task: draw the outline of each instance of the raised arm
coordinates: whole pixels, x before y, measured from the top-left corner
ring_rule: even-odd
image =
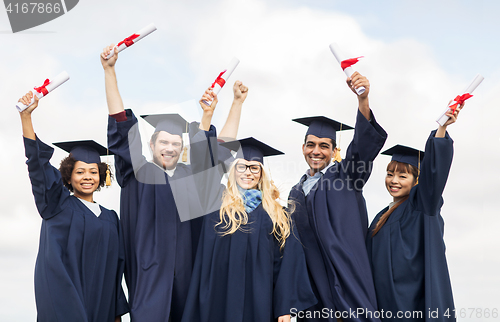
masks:
[[[222,130],[225,134],[221,134],[217,137],[223,141],[228,141],[236,139],[241,112],[242,105],[247,96],[248,88],[239,81],[236,81],[233,87],[234,97],[232,106],[225,124]],[[199,103],[203,110],[203,114],[199,129],[207,132],[210,130],[212,117],[218,101],[217,95],[213,92],[210,86],[205,92],[199,102]],[[228,149],[216,144],[217,142],[214,137],[211,138],[207,136],[209,141],[211,161],[213,165],[222,164],[222,171],[221,175],[226,172],[229,167],[229,164],[233,161],[233,157]],[[205,102],[208,101],[213,101],[209,107]]]
[[[115,65],[118,58],[118,52],[112,43],[110,46],[104,48],[100,56],[101,63],[103,67],[105,76],[105,89],[109,115],[108,120],[108,148],[115,156],[115,164],[118,184],[123,188],[128,183],[130,178],[134,175],[134,171],[138,171],[147,161],[142,154],[142,146],[141,139],[138,127],[138,122],[131,110],[125,111],[122,99],[118,90],[117,79],[115,71]],[[112,49],[116,53],[109,59],[105,59]],[[140,182],[142,178],[137,178]]]
[[[202,97],[199,102],[200,105],[203,111],[203,113],[199,128],[204,131],[209,131],[214,111],[218,102],[217,95],[213,91],[212,87],[209,87],[204,93]],[[212,104],[208,105],[204,102],[208,102],[209,100]]]
[[[27,163],[29,175],[32,186],[32,190],[37,208],[42,218],[47,219],[59,213],[63,206],[64,200],[69,196],[69,192],[63,185],[60,172],[51,165],[49,161],[53,153],[53,148],[45,144],[37,138],[33,128],[31,116],[32,112],[38,105],[38,99],[35,95],[35,103],[20,113],[23,133],[26,157],[28,158]],[[27,106],[34,94],[30,92],[18,100]]]
[[[367,78],[363,76],[358,72],[354,72],[351,77],[346,80],[347,84],[352,91],[357,95],[358,102],[358,108],[359,110],[367,120],[371,120],[371,114],[368,97],[370,89],[370,84]],[[355,90],[361,86],[365,86],[365,92],[358,96]]]
[[[242,106],[247,96],[248,92],[248,87],[238,80],[234,83],[233,88],[234,97],[232,105],[225,123],[219,135],[219,139],[226,141],[236,140],[241,114]]]
[[[217,141],[217,135],[215,127],[211,123],[212,116],[218,102],[217,96],[210,87],[204,93],[199,102],[203,110],[203,115],[199,126],[194,122],[190,124],[189,131],[191,166],[193,177],[197,191],[198,200],[205,214],[211,213],[216,210],[220,209],[222,189],[220,184],[221,176],[223,172],[217,162],[219,145]],[[211,101],[210,105],[205,104],[206,101]]]
[[[33,104],[23,111],[19,113],[21,118],[23,137],[33,140],[36,140],[36,135],[34,131],[33,125],[32,123],[31,114],[38,105],[39,98],[35,96],[35,100]],[[34,94],[30,91],[25,95],[18,101],[28,106]]]
[[[109,114],[110,115],[116,114],[124,111],[124,107],[123,102],[118,89],[117,80],[115,69],[115,65],[118,58],[118,51],[112,43],[110,46],[104,48],[102,52],[100,57],[101,63],[103,67],[105,76],[105,84],[106,96]],[[114,55],[109,59],[105,59],[109,54],[111,50],[114,50]]]
[[[436,138],[444,138],[446,133],[447,126],[448,126],[456,122],[458,115],[460,111],[464,106],[465,103],[463,103],[457,107],[455,111],[452,111],[450,108],[446,113],[446,114],[449,118],[448,120],[443,126],[439,125],[437,130],[436,133]],[[451,104],[451,101],[448,103]]]
[[[371,174],[372,166],[373,161],[380,151],[384,144],[387,137],[387,133],[383,129],[376,121],[374,116],[369,106],[368,96],[370,89],[370,84],[367,78],[356,72],[347,80],[347,84],[352,91],[356,94],[358,99],[358,110],[353,139],[347,150],[345,158],[342,162],[342,171],[346,172],[352,181],[354,189],[361,190]],[[366,90],[363,94],[357,95],[355,91],[359,86],[364,86]]]
[[[446,113],[449,119],[444,126],[439,126],[437,130],[433,131],[429,137],[426,144],[424,158],[421,164],[417,196],[419,205],[423,207],[426,214],[432,215],[436,215],[442,204],[442,196],[447,180],[451,166],[453,155],[453,141],[446,131],[447,127],[456,122],[459,112],[464,106],[460,104],[454,112],[450,110]]]

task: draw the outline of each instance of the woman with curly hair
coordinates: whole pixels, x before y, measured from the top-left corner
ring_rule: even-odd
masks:
[[[290,313],[294,310],[300,311],[314,305],[316,301],[309,280],[302,247],[292,223],[289,212],[278,203],[280,193],[263,167],[264,157],[283,153],[251,137],[242,140],[220,144],[243,153],[230,166],[227,186],[222,193],[222,204],[220,209],[205,216],[182,322],[205,322],[212,321],[243,322],[290,321]],[[200,102],[203,108],[203,99],[209,101],[214,97],[208,97],[206,93]],[[216,155],[218,148],[213,148],[214,160],[218,160]]]
[[[91,322],[120,321],[122,315],[128,312],[128,306],[121,286],[124,264],[118,217],[116,213],[101,206],[94,201],[93,194],[105,184],[107,171],[107,164],[100,161],[100,155],[106,154],[106,148],[92,141],[65,142],[54,144],[71,153],[61,163],[59,171],[48,163],[54,151],[35,135],[30,115],[38,105],[38,100],[35,96],[35,103],[20,113],[29,174],[36,205],[42,220],[39,248],[35,269],[35,294],[37,310],[37,321],[42,322],[65,321]],[[33,95],[31,91],[18,100],[27,106],[31,100]]]

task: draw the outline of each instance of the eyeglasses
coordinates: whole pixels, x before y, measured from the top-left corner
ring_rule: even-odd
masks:
[[[247,169],[247,168],[251,170],[249,171],[254,174],[256,174],[260,173],[261,169],[261,166],[259,165],[246,165],[242,163],[238,163],[235,167],[236,171],[240,173],[244,173]]]

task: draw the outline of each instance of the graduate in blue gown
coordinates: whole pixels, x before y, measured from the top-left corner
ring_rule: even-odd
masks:
[[[228,187],[223,191],[222,208],[204,217],[203,226],[198,249],[183,322],[253,322],[290,321],[290,310],[299,311],[317,303],[308,279],[303,251],[295,229],[287,211],[278,203],[279,191],[274,185],[263,167],[263,157],[282,153],[252,138],[221,144],[230,146],[235,151],[241,143],[240,153],[229,170]]]
[[[113,47],[112,45],[104,49],[101,59],[105,74],[106,95],[110,117],[108,123],[108,147],[115,155],[115,163],[118,182],[122,188],[120,201],[121,221],[124,235],[126,260],[125,277],[128,287],[131,322],[175,322],[181,320],[190,280],[196,247],[201,227],[201,219],[181,221],[179,208],[192,218],[201,217],[205,212],[205,202],[201,199],[193,175],[193,168],[203,169],[207,160],[211,160],[207,149],[200,149],[206,152],[200,156],[191,149],[191,167],[178,162],[183,150],[182,133],[189,129],[190,142],[203,142],[202,146],[207,146],[207,137],[216,138],[215,128],[209,125],[201,131],[197,122],[189,125],[181,118],[173,116],[144,116],[146,120],[156,128],[150,142],[154,162],[148,162],[142,154],[142,146],[137,119],[131,110],[124,110],[123,103],[118,90],[115,69],[118,53],[108,60],[105,58]],[[234,87],[235,99],[228,118],[239,119],[239,110],[246,96],[246,87],[238,81]],[[203,111],[202,125],[206,123],[207,115],[212,115],[213,109],[208,108]]]
[[[105,184],[107,165],[100,161],[100,155],[106,155],[106,149],[93,141],[60,142],[54,144],[71,153],[61,163],[60,171],[50,165],[49,161],[53,153],[53,149],[41,141],[35,134],[31,120],[31,114],[38,104],[38,98],[35,98],[35,103],[21,113],[24,140],[28,169],[37,208],[42,218],[39,249],[35,269],[35,294],[37,310],[37,321],[44,322],[64,321],[81,322],[106,322],[120,321],[120,316],[128,312],[128,305],[121,286],[124,266],[124,255],[118,216],[114,211],[105,208],[94,202],[93,193]],[[33,96],[32,91],[20,100],[26,106]]]
[[[366,243],[372,269],[379,309],[383,317],[381,321],[392,321],[402,315],[405,321],[456,321],[452,292],[445,254],[444,233],[444,222],[440,212],[443,203],[442,194],[448,177],[453,155],[453,142],[446,130],[448,125],[454,123],[462,105],[454,113],[447,111],[450,118],[446,124],[431,132],[426,144],[425,153],[412,148],[398,145],[381,154],[392,155],[392,161],[387,165],[386,187],[393,200],[390,205],[377,214],[370,227]]]
[[[368,96],[370,85],[367,79],[356,72],[348,82],[349,87],[355,93],[354,89],[363,86],[367,89],[364,94],[357,96],[359,105],[353,139],[347,150],[345,159],[340,162],[331,160],[337,152],[336,143],[336,131],[347,129],[345,125],[323,117],[297,119],[298,122],[309,126],[303,147],[303,154],[310,168],[298,183],[292,189],[288,198],[296,203],[296,208],[292,215],[303,244],[309,274],[318,304],[297,315],[298,321],[335,321],[340,318],[344,321],[379,321],[370,316],[377,308],[375,292],[365,245],[368,222],[365,200],[362,194],[363,188],[370,175],[373,161],[384,144],[387,134],[376,121],[369,107]]]

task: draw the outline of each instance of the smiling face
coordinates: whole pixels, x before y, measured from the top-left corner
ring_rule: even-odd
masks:
[[[256,161],[248,161],[243,159],[239,159],[235,165],[234,169],[236,181],[239,186],[244,189],[256,189],[261,178],[262,170],[260,162]]]
[[[90,163],[90,164],[80,161],[76,161],[71,176],[70,183],[73,189],[73,192],[76,197],[89,201],[93,201],[92,197],[94,192],[98,189],[100,181],[99,171],[97,163]]]
[[[320,171],[326,167],[330,162],[336,150],[333,145],[332,139],[328,138],[320,138],[310,134],[306,136],[306,141],[303,145],[303,153],[304,157],[310,168],[310,175],[314,175],[315,173]]]
[[[183,144],[181,136],[177,135],[174,135],[164,131],[160,131],[156,137],[155,142],[150,142],[150,146],[153,153],[153,161],[158,165],[164,168],[164,169],[171,170],[175,168],[178,162],[178,160],[181,154]]]
[[[393,201],[395,202],[406,196],[410,193],[411,189],[416,183],[416,179],[414,175],[403,166],[395,166],[391,167],[389,163],[386,175],[385,181],[386,187],[391,196],[393,196]]]

